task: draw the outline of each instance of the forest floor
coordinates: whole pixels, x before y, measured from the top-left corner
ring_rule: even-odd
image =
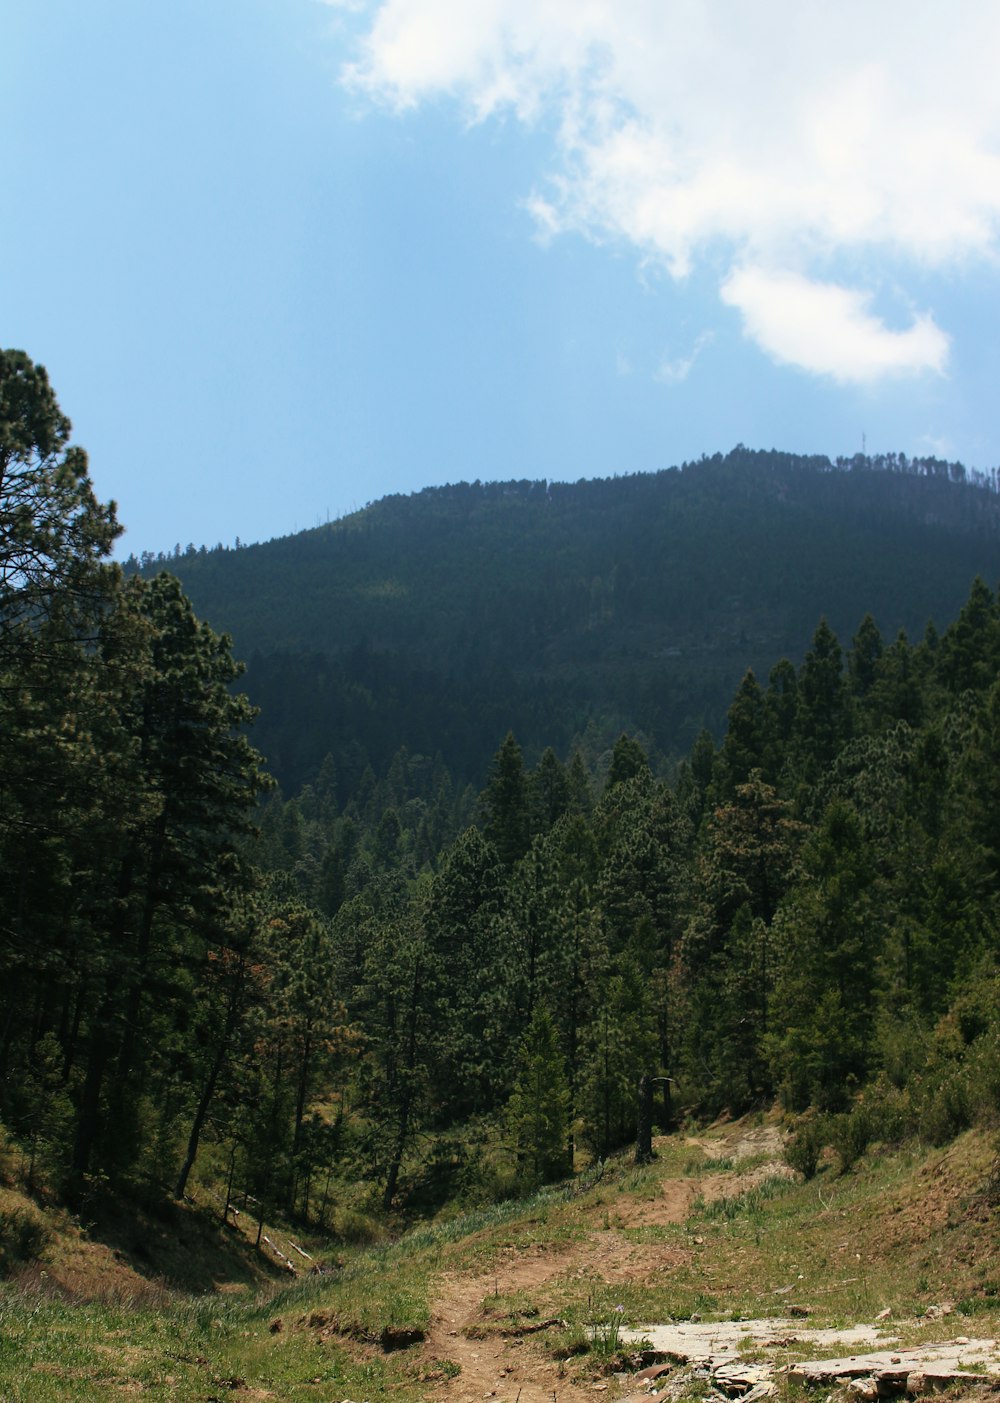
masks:
[[[266,1400],[295,1403],[490,1403],[578,1403],[605,1394],[612,1400],[755,1397],[752,1371],[884,1344],[905,1351],[923,1344],[1000,1336],[1000,1213],[986,1191],[996,1150],[990,1138],[972,1131],[944,1149],[873,1150],[846,1175],[828,1158],[815,1179],[804,1183],[784,1162],[780,1125],[772,1117],[657,1140],[655,1163],[638,1169],[626,1157],[525,1202],[443,1217],[390,1244],[340,1250],[335,1274],[279,1281],[273,1264],[246,1265],[233,1232],[210,1229],[193,1213],[117,1224],[117,1234],[62,1221],[32,1267],[0,1289],[0,1399],[8,1403],[143,1397],[181,1403]],[[671,1321],[692,1343],[688,1365],[677,1360],[654,1380],[641,1376],[651,1357],[633,1343]],[[750,1382],[726,1388],[699,1364],[710,1332],[712,1352],[738,1352],[750,1370]],[[770,1386],[791,1402],[809,1395],[792,1374],[779,1372]]]

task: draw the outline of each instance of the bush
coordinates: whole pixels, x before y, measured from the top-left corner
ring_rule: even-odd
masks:
[[[831,1116],[828,1122],[828,1138],[839,1159],[841,1173],[847,1173],[865,1152],[873,1137],[872,1119],[867,1106],[863,1103],[857,1103],[851,1111]]]
[[[785,1158],[790,1167],[803,1175],[807,1181],[815,1176],[823,1146],[822,1122],[815,1119],[801,1122],[785,1148]]]
[[[38,1258],[50,1239],[51,1234],[43,1221],[33,1213],[23,1207],[0,1212],[0,1277],[6,1277],[19,1266]]]
[[[971,1116],[976,1122],[987,1126],[996,1125],[1000,1106],[1000,1032],[994,1027],[978,1040],[970,1051],[967,1082],[968,1109]]]
[[[876,1081],[865,1093],[865,1105],[868,1117],[871,1140],[896,1145],[915,1134],[917,1129],[917,1116],[909,1089],[900,1087],[884,1074],[880,1074]]]
[[[935,1145],[944,1145],[968,1127],[971,1121],[969,1098],[966,1080],[961,1068],[955,1068],[932,1093],[922,1108],[919,1125],[921,1137]]]

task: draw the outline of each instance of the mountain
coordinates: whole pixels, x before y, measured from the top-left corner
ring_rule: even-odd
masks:
[[[262,711],[255,738],[288,793],[300,787],[331,752],[345,788],[356,784],[367,765],[382,774],[399,748],[444,759],[457,781],[479,783],[500,738],[512,727],[530,757],[549,744],[564,754],[579,744],[594,758],[622,728],[637,732],[661,759],[686,753],[703,725],[719,733],[729,700],[748,665],[764,678],[783,654],[797,660],[822,615],[845,644],[869,611],[888,642],[902,628],[919,637],[930,619],[950,620],[964,602],[972,576],[1000,577],[1000,502],[996,480],[935,459],[908,460],[902,455],[836,460],[740,448],[657,473],[578,482],[461,483],[383,499],[335,523],[251,547],[194,550],[130,562],[149,574],[165,568],[179,576],[199,615],[233,635],[236,652],[249,662],[243,685]]]

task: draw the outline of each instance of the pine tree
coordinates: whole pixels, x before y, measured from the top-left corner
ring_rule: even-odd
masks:
[[[538,833],[546,834],[569,809],[571,800],[570,784],[565,771],[550,746],[543,753],[536,768],[531,777],[529,787],[533,830]]]
[[[194,948],[202,948],[235,890],[251,879],[240,856],[240,842],[252,829],[252,808],[266,779],[258,757],[241,731],[254,715],[245,698],[232,695],[228,686],[241,672],[231,657],[229,640],[198,621],[175,579],[163,574],[148,584],[134,576],[122,590],[116,611],[126,621],[146,630],[146,649],[140,665],[132,660],[132,684],[120,700],[118,749],[128,755],[129,782],[144,801],[119,818],[114,845],[80,891],[102,934],[100,959],[87,1014],[88,1032],[73,1161],[73,1178],[81,1184],[97,1148],[106,1164],[128,1162],[138,1083],[150,1058],[158,1058],[164,1035],[156,1021],[183,1019],[192,995],[182,973]],[[106,662],[113,666],[120,632],[113,633]],[[155,1010],[153,1026],[144,1017]]]
[[[376,895],[375,905],[359,900],[352,916],[355,922],[367,907],[364,974],[355,1005],[363,1025],[369,1053],[361,1069],[360,1085],[368,1118],[368,1140],[374,1166],[383,1179],[383,1205],[388,1210],[396,1197],[406,1154],[429,1106],[429,1070],[436,1019],[434,1001],[435,957],[428,944],[420,899],[407,903],[401,892],[386,887]]]
[[[798,698],[793,737],[793,748],[796,772],[808,784],[814,784],[853,732],[853,719],[850,696],[844,679],[842,653],[836,636],[823,618],[814,634],[812,643],[799,674]]]
[[[554,1025],[547,1009],[539,1004],[518,1050],[514,1087],[504,1115],[508,1139],[517,1156],[519,1180],[526,1189],[564,1176],[572,1169],[566,1158],[569,1135],[570,1092],[563,1057],[558,1046]]]
[[[969,596],[958,617],[941,638],[936,655],[936,671],[939,681],[954,695],[966,690],[979,689],[990,684],[996,675],[998,657],[1000,653],[1000,628],[994,596],[981,577],[977,576],[972,585]]]
[[[737,786],[746,783],[752,770],[757,770],[769,778],[767,771],[769,740],[765,697],[752,670],[747,670],[727,714],[727,730],[721,750],[721,781],[720,796],[731,797]]]
[[[852,692],[857,699],[861,701],[868,697],[876,680],[878,665],[884,651],[881,635],[871,614],[865,614],[852,641],[852,646],[848,656],[848,670]]]
[[[118,577],[118,568],[101,564],[121,530],[116,521],[114,504],[100,505],[92,491],[86,455],[81,448],[68,446],[71,424],[59,407],[43,366],[33,364],[22,350],[0,351],[0,669],[25,650],[46,646],[46,635],[38,630],[39,623],[93,619]]]
[[[612,752],[611,761],[608,773],[606,787],[609,791],[617,785],[638,777],[650,777],[650,769],[648,759],[640,744],[633,738],[623,733],[616,742]]]
[[[802,856],[804,879],[784,905],[778,926],[780,967],[775,989],[770,1047],[773,1076],[788,1101],[799,1110],[811,1101],[829,1110],[844,1105],[851,1085],[859,1085],[871,1067],[872,1033],[884,941],[876,895],[876,869],[856,811],[837,800],[827,808],[820,827],[805,846]]]
[[[583,1137],[597,1156],[603,1158],[633,1138],[636,1124],[638,1086],[642,1075],[657,1066],[657,1043],[654,1014],[649,989],[634,961],[626,959],[617,962],[618,973],[609,974],[592,987],[592,1001],[582,1047],[578,1108],[583,1124]]]
[[[527,850],[530,842],[530,820],[528,784],[524,770],[522,752],[512,733],[509,731],[492,764],[489,782],[481,800],[486,818],[485,834],[494,845],[501,862],[509,871]]]

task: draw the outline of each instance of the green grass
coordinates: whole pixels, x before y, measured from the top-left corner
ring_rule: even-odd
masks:
[[[482,1268],[507,1246],[566,1239],[573,1230],[555,1211],[590,1195],[605,1171],[597,1165],[571,1185],[548,1187],[526,1201],[499,1204],[422,1225],[397,1241],[347,1249],[344,1267],[335,1277],[307,1278],[278,1290],[251,1295],[187,1297],[157,1288],[114,1303],[73,1304],[9,1285],[0,1289],[0,1397],[7,1403],[85,1403],[125,1394],[138,1384],[146,1398],[202,1403],[211,1393],[236,1390],[236,1379],[291,1401],[317,1398],[317,1388],[331,1388],[341,1396],[405,1401],[422,1391],[404,1351],[384,1353],[384,1339],[427,1329],[432,1281],[446,1264]],[[446,1378],[455,1366],[438,1360],[438,1370]]]
[[[759,1223],[765,1218],[765,1207],[775,1199],[793,1191],[795,1184],[782,1176],[771,1176],[740,1193],[730,1196],[725,1194],[701,1208],[701,1217],[706,1221],[721,1219],[731,1223],[735,1218],[747,1219]]]
[[[217,1300],[176,1305],[169,1310],[117,1310],[102,1306],[36,1302],[9,1293],[0,1306],[0,1396],[12,1403],[47,1403],[51,1400],[78,1400],[84,1403],[123,1394],[139,1384],[145,1397],[190,1403],[239,1384],[270,1389],[287,1400],[315,1398],[317,1383],[338,1386],[346,1396],[354,1392],[371,1399],[400,1395],[390,1356],[366,1358],[309,1330],[270,1332],[263,1303],[236,1305]]]
[[[908,1150],[869,1158],[846,1176],[825,1168],[811,1182],[765,1179],[739,1193],[742,1165],[714,1171],[731,1179],[732,1192],[694,1206],[686,1221],[619,1226],[618,1208],[655,1200],[665,1179],[683,1179],[690,1149],[670,1146],[651,1167],[636,1170],[625,1160],[594,1169],[584,1181],[543,1191],[530,1200],[444,1216],[395,1241],[346,1248],[338,1276],[307,1278],[281,1289],[195,1297],[152,1286],[108,1303],[74,1304],[10,1284],[0,1290],[0,1397],[7,1403],[87,1403],[133,1395],[187,1403],[239,1393],[236,1380],[294,1403],[333,1397],[411,1403],[427,1395],[428,1381],[455,1377],[455,1362],[381,1347],[391,1336],[426,1330],[437,1280],[443,1272],[495,1273],[492,1293],[478,1282],[478,1317],[484,1331],[510,1329],[551,1315],[566,1327],[525,1342],[567,1360],[567,1367],[594,1368],[616,1356],[616,1325],[638,1328],[668,1319],[780,1316],[794,1303],[810,1308],[810,1327],[868,1321],[888,1306],[894,1328],[945,1297],[958,1301],[956,1315],[911,1330],[927,1339],[961,1332],[996,1334],[1000,1325],[1000,1217],[975,1195],[988,1155],[981,1138],[966,1137],[946,1151]],[[531,1291],[502,1285],[504,1265],[526,1247],[554,1250],[553,1270]],[[604,1278],[627,1248],[648,1264],[617,1283]],[[602,1242],[608,1245],[599,1259],[586,1256]]]

